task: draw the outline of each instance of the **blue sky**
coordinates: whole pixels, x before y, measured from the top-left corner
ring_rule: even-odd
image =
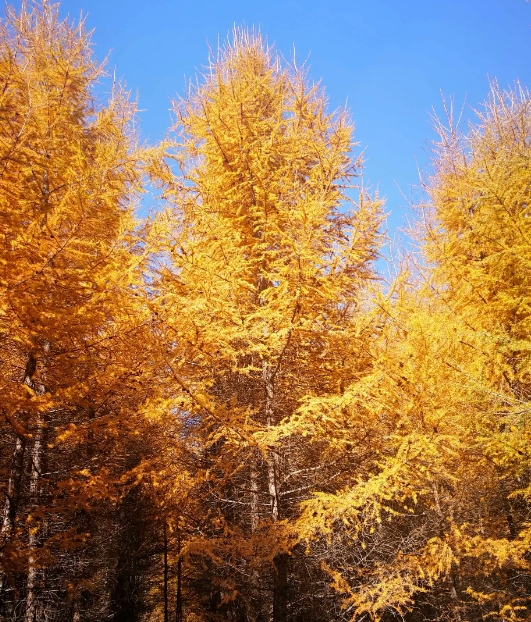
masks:
[[[531,88],[531,3],[520,0],[301,0],[63,0],[61,14],[77,18],[81,11],[88,14],[87,26],[94,29],[95,54],[102,60],[110,51],[109,66],[140,99],[143,138],[153,141],[163,137],[170,120],[169,100],[184,91],[187,78],[193,77],[207,61],[209,43],[213,47],[225,39],[234,25],[258,26],[283,55],[290,57],[294,46],[298,60],[308,59],[312,79],[322,80],[333,108],[347,102],[356,126],[356,138],[365,150],[366,161],[365,174],[370,184],[386,198],[390,233],[404,222],[408,204],[401,194],[410,195],[411,187],[418,183],[417,162],[422,171],[428,168],[427,148],[433,134],[430,128],[429,113],[433,108],[441,113],[441,91],[447,98],[454,97],[457,106],[478,107],[487,95],[489,77],[498,79],[500,86],[507,87],[517,79]]]

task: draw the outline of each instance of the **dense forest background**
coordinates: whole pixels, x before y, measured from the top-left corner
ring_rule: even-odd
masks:
[[[515,621],[531,618],[531,457],[529,452],[531,380],[531,95],[520,83],[505,92],[493,81],[485,107],[464,129],[451,116],[434,122],[438,134],[411,238],[414,251],[395,260],[392,279],[383,279],[375,266],[385,244],[383,200],[366,189],[348,112],[329,110],[324,92],[298,65],[286,63],[256,30],[237,29],[184,97],[173,104],[174,121],[165,140],[149,147],[139,141],[136,105],[116,80],[107,98],[100,87],[106,69],[95,61],[85,24],[60,20],[58,5],[36,1],[6,11],[0,38],[0,621],[309,622],[360,620]],[[145,195],[156,197],[157,211],[140,219],[137,208]]]

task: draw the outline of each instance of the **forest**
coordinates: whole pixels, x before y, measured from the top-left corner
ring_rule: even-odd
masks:
[[[371,622],[513,622],[531,619],[531,97],[520,83],[505,92],[493,80],[484,107],[464,130],[450,118],[435,122],[438,133],[411,237],[412,250],[395,262],[393,278],[383,278],[376,265],[386,243],[383,200],[364,186],[362,161],[347,110],[329,111],[324,90],[302,69],[285,61],[256,30],[237,29],[189,92],[173,104],[173,120],[164,141],[148,146],[139,139],[136,103],[116,80],[106,96],[99,87],[107,69],[96,61],[85,24],[59,18],[59,6],[42,0],[7,9],[0,27],[0,614],[1,622]],[[138,207],[150,196],[156,207],[146,216]]]

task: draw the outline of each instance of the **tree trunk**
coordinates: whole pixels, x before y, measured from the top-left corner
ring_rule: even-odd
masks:
[[[271,515],[273,522],[279,521],[279,498],[278,483],[278,454],[276,450],[270,450],[268,453],[268,488],[270,497],[271,509]],[[270,427],[275,424],[274,417],[274,409],[273,405],[274,395],[274,384],[271,370],[266,362],[263,363],[263,373],[265,396],[265,407],[266,425]]]
[[[15,447],[11,463],[10,474],[2,515],[2,524],[0,530],[0,550],[3,550],[9,540],[13,530],[20,493],[20,488],[23,470],[23,465],[26,443],[26,439],[22,436],[17,436]],[[4,601],[3,594],[5,587],[5,573],[0,571],[0,602]]]
[[[0,530],[0,545],[5,543],[12,531],[14,524],[18,502],[20,495],[20,487],[23,470],[23,464],[26,445],[26,438],[18,433],[11,465],[11,469],[7,492],[2,515],[2,526]],[[33,353],[29,353],[26,364],[23,383],[34,390],[35,389],[32,378],[35,373],[37,362]]]
[[[77,589],[74,597],[72,613],[72,622],[81,622],[82,618],[82,611],[90,608],[90,603],[94,596],[91,590],[87,589],[86,584],[90,578],[91,558],[91,552],[84,550],[81,551],[79,560],[75,567],[75,570],[71,578],[77,581],[82,587]],[[85,454],[88,469],[92,474],[94,470],[93,460],[95,453],[94,431],[91,427],[95,417],[95,411],[94,406],[90,403],[87,414],[88,425]],[[84,509],[77,511],[75,521],[80,533],[88,533],[91,540],[93,536],[93,518],[90,510]]]
[[[253,455],[250,473],[250,522],[251,532],[255,532],[258,527],[259,521],[259,503],[258,480],[258,475],[256,466],[254,460],[256,459]]]
[[[0,542],[4,542],[11,534],[14,524],[18,502],[20,495],[20,486],[23,469],[23,462],[26,444],[25,438],[21,436],[17,436],[15,447],[11,463],[10,475],[7,490],[2,517],[2,525],[0,531]]]
[[[288,558],[287,554],[284,553],[278,554],[274,557],[274,585],[273,608],[273,622],[285,622],[287,618],[288,590],[287,572],[288,562]]]
[[[286,622],[287,618],[287,554],[276,554],[273,560],[274,569],[273,588],[273,622]],[[278,451],[276,449],[268,451],[268,485],[271,507],[271,517],[273,522],[278,522],[280,518],[279,471],[280,464]],[[271,370],[265,361],[263,367],[263,374],[265,394],[265,409],[266,423],[268,427],[275,425],[274,414],[274,379]]]
[[[37,585],[39,572],[37,562],[37,550],[39,542],[40,529],[39,522],[34,518],[29,527],[29,536],[28,541],[29,547],[28,570],[26,592],[26,606],[24,622],[35,622],[37,605]],[[39,484],[42,471],[44,452],[44,448],[45,422],[43,416],[39,412],[37,420],[33,446],[31,456],[30,497],[33,508],[37,507],[39,498]]]
[[[512,541],[516,539],[518,535],[517,527],[516,527],[510,504],[509,497],[509,493],[507,485],[501,473],[499,473],[499,487],[505,513],[506,520],[509,533],[507,538]]]
[[[31,457],[31,467],[29,491],[30,511],[38,508],[40,493],[40,481],[44,463],[46,442],[45,436],[46,432],[46,418],[41,412],[37,412]],[[29,547],[28,569],[26,589],[26,606],[24,622],[35,622],[37,607],[37,586],[39,572],[37,562],[37,552],[40,536],[40,521],[34,518],[29,523],[28,547]],[[25,372],[24,383],[30,387],[39,395],[43,395],[47,389],[42,382],[36,382],[33,377],[37,369],[37,360],[33,352],[29,354]],[[46,366],[46,356],[50,349],[50,343],[46,341],[43,348],[45,355],[43,359],[44,366]],[[41,376],[44,381],[45,375],[44,370]]]
[[[175,618],[176,622],[183,622],[183,614],[182,591],[182,568],[181,545],[181,535],[179,530],[178,532],[177,539],[178,547],[177,578],[176,610],[176,616]]]
[[[168,599],[168,548],[167,527],[167,523],[165,518],[164,520],[164,558],[163,562],[164,566],[163,571],[163,582],[164,584],[163,588],[164,598],[164,622],[169,622]]]

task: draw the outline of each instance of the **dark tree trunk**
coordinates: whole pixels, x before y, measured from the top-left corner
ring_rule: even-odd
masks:
[[[273,622],[287,622],[288,597],[287,570],[287,554],[279,554],[274,557],[273,580]],[[269,451],[268,458],[268,485],[271,507],[271,518],[274,523],[280,520],[280,498],[279,489],[280,463],[278,450]],[[265,396],[265,408],[266,422],[268,427],[275,424],[274,407],[274,380],[272,372],[268,365],[264,362],[263,373]]]
[[[163,571],[163,579],[164,609],[164,622],[169,622],[168,599],[168,548],[167,527],[167,523],[164,519],[164,544],[163,555],[164,557],[163,562],[164,566]]]
[[[15,448],[11,462],[10,474],[6,496],[2,516],[2,525],[0,529],[0,547],[12,532],[16,514],[18,502],[20,497],[20,487],[23,469],[23,463],[26,444],[26,440],[22,436],[18,436],[16,441]]]
[[[176,622],[183,622],[183,614],[182,591],[182,569],[181,546],[181,535],[179,530],[178,535],[178,551],[177,574],[177,583],[176,606],[176,616],[175,618]]]
[[[274,585],[273,608],[273,622],[286,622],[288,611],[288,583],[287,579],[288,573],[288,554],[280,554],[274,557]]]
[[[5,548],[9,543],[13,531],[20,494],[20,489],[23,470],[24,457],[26,445],[26,439],[22,436],[17,436],[15,447],[11,462],[10,473],[2,515],[2,523],[0,529],[0,551],[5,552]],[[3,613],[4,593],[6,581],[6,577],[5,573],[0,571],[0,615]]]

